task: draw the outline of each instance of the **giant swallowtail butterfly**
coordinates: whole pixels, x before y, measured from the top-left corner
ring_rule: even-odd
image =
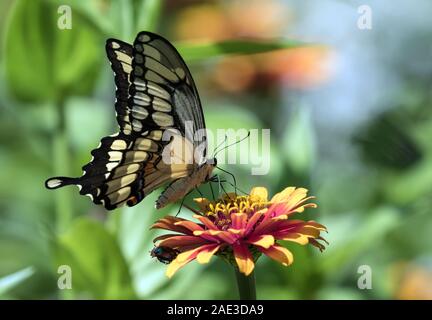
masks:
[[[102,138],[100,145],[91,152],[93,159],[83,167],[83,175],[77,178],[63,177],[54,177],[47,180],[45,184],[48,189],[54,189],[69,185],[78,185],[81,194],[89,196],[95,204],[100,204],[110,211],[123,205],[133,206],[141,201],[156,188],[169,183],[156,202],[156,208],[161,208],[186,196],[191,190],[209,179],[216,164],[215,159],[206,160],[207,145],[203,112],[198,93],[192,77],[184,61],[173,45],[160,36],[149,32],[140,32],[132,45],[115,39],[109,39],[106,43],[106,51],[115,75],[116,93],[115,108],[120,129],[118,133]]]

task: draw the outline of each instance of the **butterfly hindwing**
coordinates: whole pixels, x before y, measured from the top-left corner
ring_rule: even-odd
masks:
[[[80,178],[57,177],[49,179],[46,183],[47,188],[53,189],[72,184],[79,186],[80,194],[89,196],[95,204],[103,204],[109,211],[125,204],[132,206],[140,202],[143,198],[154,190],[167,182],[189,175],[193,169],[191,155],[192,146],[186,145],[183,137],[176,135],[169,141],[162,141],[162,130],[154,130],[146,133],[143,137],[135,138],[121,133],[115,136],[109,136],[102,139],[99,147],[91,151],[93,159],[83,167],[83,174]],[[170,155],[171,163],[166,163],[163,158],[166,154]]]

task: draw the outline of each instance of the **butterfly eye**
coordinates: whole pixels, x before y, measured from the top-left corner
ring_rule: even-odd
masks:
[[[217,165],[217,159],[215,158],[208,158],[206,164],[208,165],[212,165],[210,166],[216,167]]]

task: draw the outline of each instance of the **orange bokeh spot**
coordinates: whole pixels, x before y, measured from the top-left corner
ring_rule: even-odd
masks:
[[[431,271],[420,266],[407,263],[401,263],[395,266],[393,271],[398,283],[395,294],[395,298],[402,300],[432,300],[432,273]]]
[[[229,18],[237,36],[243,36],[257,38],[273,38],[280,35],[280,34],[291,21],[292,17],[287,6],[285,6],[278,2],[267,0],[242,0],[238,1],[231,1],[226,5],[227,11],[227,15]]]
[[[233,92],[237,92],[242,91],[246,89],[250,86],[253,81],[255,77],[256,71],[254,63],[250,57],[244,56],[238,56],[236,57],[228,57],[220,61],[216,68],[214,72],[214,80],[220,88],[226,91]]]
[[[175,25],[175,29],[176,37],[181,40],[189,40],[194,39],[218,41],[230,38],[232,34],[230,25],[223,11],[217,6],[209,4],[203,4],[190,7],[188,7],[179,12]]]
[[[305,88],[315,86],[321,84],[330,77],[330,66],[332,59],[332,54],[328,48],[319,46],[313,47],[304,47],[277,51],[259,55],[258,59],[260,64],[261,71],[272,78],[277,78],[285,85],[292,88]]]

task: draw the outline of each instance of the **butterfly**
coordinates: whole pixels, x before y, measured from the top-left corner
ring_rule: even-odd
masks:
[[[55,189],[69,185],[78,185],[80,194],[89,196],[95,204],[103,205],[109,211],[124,205],[135,206],[154,190],[164,185],[169,184],[158,198],[155,207],[158,209],[185,197],[188,193],[201,184],[210,180],[216,164],[216,159],[207,159],[207,143],[204,116],[197,89],[190,72],[181,56],[172,44],[161,36],[148,32],[140,32],[132,45],[116,39],[108,39],[106,43],[106,52],[115,76],[116,92],[115,109],[119,132],[101,139],[99,146],[91,151],[92,160],[82,167],[83,175],[77,178],[65,177],[54,177],[47,180],[44,185],[49,189]]]

